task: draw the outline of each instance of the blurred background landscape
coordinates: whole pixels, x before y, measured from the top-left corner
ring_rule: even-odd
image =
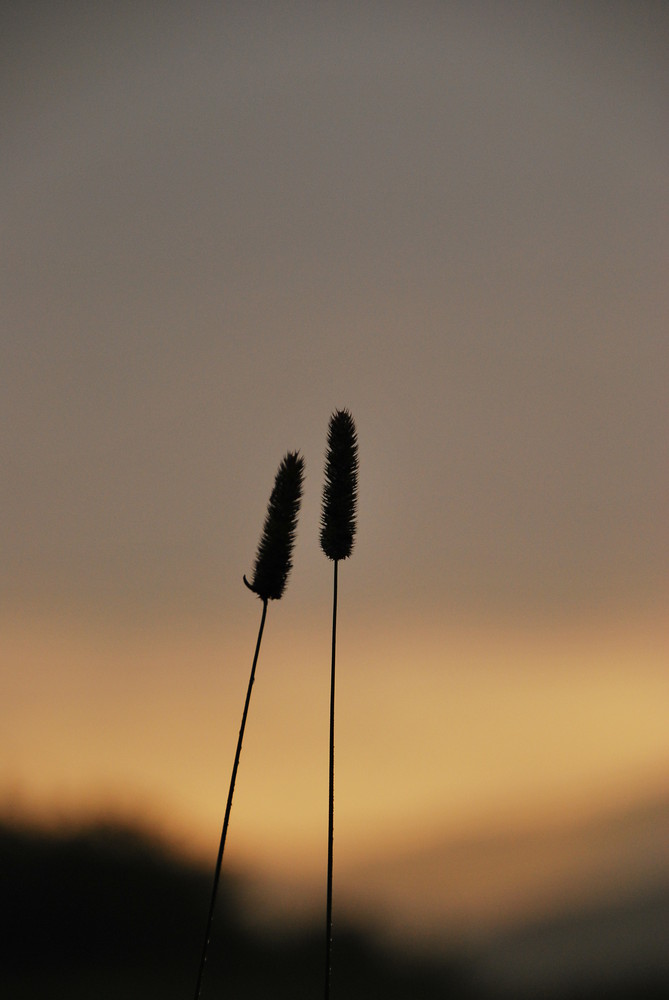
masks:
[[[5,6],[1,17],[0,306],[0,493],[0,815],[2,819],[3,995],[171,996],[191,992],[260,607],[241,582],[251,568],[276,467],[287,449],[302,450],[307,474],[293,570],[284,599],[270,606],[226,850],[226,885],[210,973],[211,994],[308,996],[320,989],[325,870],[331,569],[317,544],[325,437],[331,410],[347,406],[357,422],[360,451],[359,528],[353,556],[340,568],[335,845],[335,995],[628,997],[667,986],[669,765],[667,638],[667,110],[669,15],[663,2],[519,3],[88,3]]]
[[[527,863],[518,864],[518,843],[443,845],[429,855],[402,859],[358,873],[357,894],[387,906],[365,914],[350,903],[340,906],[334,930],[332,991],[351,998],[473,997],[632,998],[665,996],[669,973],[666,943],[669,930],[669,884],[666,861],[667,805],[658,818],[664,834],[647,844],[644,876],[621,888],[614,869],[629,848],[638,850],[648,825],[637,817],[614,818],[579,837],[549,835],[525,840]],[[73,997],[179,997],[193,993],[212,874],[141,830],[101,821],[84,828],[50,831],[4,825],[0,831],[3,863],[1,935],[2,987],[17,1000],[58,992]],[[272,920],[260,920],[249,904],[249,879],[237,871],[223,876],[202,995],[242,997],[319,995],[323,984],[324,925],[315,912],[297,919],[288,906]],[[460,925],[452,919],[467,893],[467,883],[489,877],[497,884],[510,876],[526,890],[537,856],[546,851],[572,860],[553,869],[553,879],[566,882],[567,891],[560,907],[532,908],[512,921],[493,912],[481,913],[471,897]],[[588,841],[608,855],[608,862],[600,865],[600,887],[585,906],[573,896],[579,841]],[[413,867],[413,905],[408,906],[396,889],[397,874]],[[429,937],[411,937],[411,920],[420,912],[422,924],[429,923]]]

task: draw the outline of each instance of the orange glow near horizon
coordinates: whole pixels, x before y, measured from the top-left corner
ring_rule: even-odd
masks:
[[[340,860],[352,862],[383,847],[408,843],[440,832],[528,826],[550,815],[566,818],[663,784],[669,755],[666,713],[668,686],[662,620],[658,618],[600,628],[486,629],[416,621],[401,627],[375,620],[372,628],[353,620],[340,634],[337,703],[337,841]],[[3,622],[1,657],[13,669],[5,687],[5,742],[11,748],[2,788],[7,807],[49,817],[119,812],[158,826],[197,856],[208,860],[217,841],[244,696],[252,637],[211,625],[131,633],[26,618]],[[276,616],[261,655],[238,780],[229,845],[230,855],[246,866],[257,864],[275,871],[319,868],[322,851],[326,764],[327,670],[323,643],[312,628],[293,636]]]

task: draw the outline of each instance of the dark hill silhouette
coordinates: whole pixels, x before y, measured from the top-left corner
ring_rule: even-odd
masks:
[[[189,1000],[193,994],[210,890],[211,872],[184,860],[157,840],[121,824],[107,823],[76,830],[52,832],[0,822],[0,996],[20,1000],[61,996],[74,1000]],[[523,996],[546,996],[553,1000],[633,1000],[669,996],[669,970],[656,953],[647,946],[666,932],[669,906],[666,886],[654,885],[632,898],[520,927],[466,954],[430,959],[398,944],[383,946],[365,930],[336,921],[332,992],[334,1000],[509,1000]],[[244,880],[224,872],[202,998],[297,1000],[322,996],[324,926],[269,932],[251,928],[240,917]],[[594,976],[591,962],[580,973],[577,958],[595,950],[605,962],[607,947],[617,948],[622,957],[609,976]],[[526,974],[524,991],[518,975],[544,963],[538,980]],[[635,933],[645,946],[633,951]]]
[[[118,824],[107,823],[69,832],[48,832],[11,824],[0,825],[0,855],[2,862],[0,936],[0,995],[25,1000],[50,996],[67,996],[69,1000],[140,1000],[187,1000],[193,993],[210,891],[211,873],[181,859],[150,837]],[[239,915],[238,900],[243,888],[241,881],[224,874],[202,997],[287,998],[320,996],[325,932],[318,928],[271,936],[245,927]],[[380,952],[359,929],[336,927],[333,991],[349,1000],[405,1000],[441,998],[447,989],[452,998],[467,996],[452,964],[430,964]]]

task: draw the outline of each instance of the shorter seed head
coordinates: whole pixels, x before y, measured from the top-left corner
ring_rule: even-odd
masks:
[[[282,461],[276,474],[274,486],[270,497],[262,534],[258,547],[251,583],[244,578],[246,585],[264,601],[280,599],[284,591],[292,564],[291,560],[302,493],[304,461],[298,452],[288,452]]]

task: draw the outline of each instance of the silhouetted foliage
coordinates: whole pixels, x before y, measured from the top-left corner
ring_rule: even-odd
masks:
[[[50,834],[18,826],[0,826],[0,855],[2,859],[2,901],[0,923],[0,995],[17,1000],[66,995],[69,1000],[112,1000],[180,1000],[192,992],[192,976],[199,949],[209,875],[199,867],[179,860],[158,843],[126,827],[109,824],[67,833]],[[278,935],[250,930],[240,919],[238,904],[244,884],[228,875],[224,878],[216,922],[224,924],[224,946],[211,956],[203,997],[286,1000],[317,995],[322,974],[322,935],[311,929]],[[338,964],[333,983],[338,995],[347,1000],[437,1000],[454,981],[450,966],[430,974],[394,955],[392,962],[359,931],[340,927],[337,939]],[[465,994],[450,992],[453,1000]]]
[[[0,996],[18,1000],[53,997],[78,1000],[181,1000],[191,993],[193,966],[198,952],[209,873],[191,863],[186,863],[159,843],[121,824],[102,824],[70,832],[50,833],[19,825],[0,824]],[[203,996],[231,1000],[294,1000],[320,995],[322,974],[322,933],[320,927],[272,933],[255,931],[241,920],[239,906],[244,890],[243,880],[225,875],[216,919],[224,924],[225,944],[212,955]],[[417,956],[377,941],[364,932],[337,919],[332,990],[338,1000],[517,1000],[521,994],[482,984],[474,973],[476,956]],[[667,978],[640,965],[611,985],[573,985],[570,990],[551,990],[549,1000],[658,1000],[669,995]]]
[[[202,909],[202,888],[207,886],[207,874],[194,867],[187,867],[157,843],[128,828],[112,824],[101,824],[69,833],[49,834],[39,831],[8,827],[0,827],[0,854],[3,872],[0,942],[3,946],[3,968],[57,968],[71,965],[104,966],[122,956],[129,962],[145,962],[197,948],[199,936],[194,933],[192,913]],[[231,925],[233,883],[230,879],[221,901],[220,919]]]

